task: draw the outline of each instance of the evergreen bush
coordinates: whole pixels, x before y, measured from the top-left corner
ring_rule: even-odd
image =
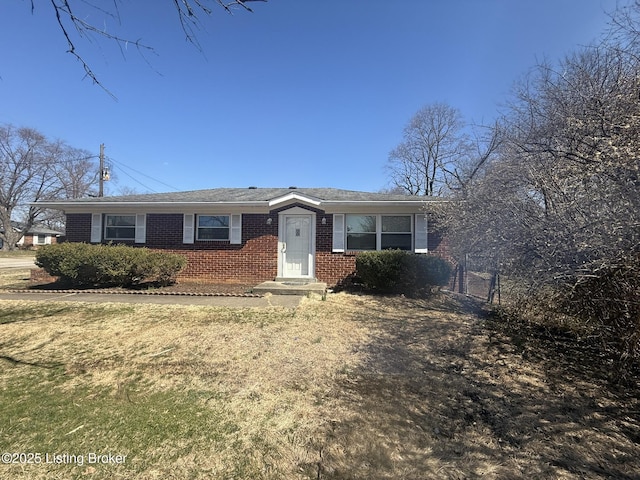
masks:
[[[400,250],[384,250],[380,251],[361,252],[356,258],[356,275],[367,289],[383,293],[402,293],[412,295],[422,292],[430,291],[435,287],[440,287],[448,284],[451,273],[451,266],[443,258],[427,255],[419,255]]]
[[[36,252],[36,265],[42,268],[50,275],[59,277],[62,282],[75,286],[132,286],[145,281],[156,282],[162,285],[167,285],[174,282],[177,275],[186,264],[186,259],[178,254],[172,254],[123,245],[94,245],[83,243],[62,243],[47,246],[40,249]]]

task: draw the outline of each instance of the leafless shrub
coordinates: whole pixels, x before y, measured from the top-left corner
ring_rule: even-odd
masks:
[[[617,14],[622,20],[614,24],[614,33],[597,45],[584,48],[568,56],[557,65],[540,64],[518,85],[508,111],[502,120],[499,158],[486,165],[482,174],[444,214],[456,256],[470,254],[488,270],[501,272],[509,276],[524,293],[517,302],[518,311],[540,319],[544,317],[573,318],[584,326],[585,331],[595,327],[606,349],[617,354],[619,374],[640,354],[638,344],[639,290],[638,269],[640,238],[640,106],[640,47],[635,39],[640,21],[640,2]]]
[[[587,324],[594,325],[605,350],[610,351],[617,360],[615,380],[624,380],[629,374],[633,364],[640,356],[640,253],[626,257],[622,257],[614,261],[605,261],[600,264],[588,267],[576,277],[575,282],[567,292],[559,299],[561,307]]]

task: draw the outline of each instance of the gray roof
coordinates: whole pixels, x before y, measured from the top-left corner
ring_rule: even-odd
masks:
[[[53,203],[57,204],[76,205],[87,203],[156,203],[252,203],[267,202],[293,193],[324,202],[378,202],[429,201],[442,200],[432,197],[365,192],[330,188],[257,188],[251,187],[249,188],[224,188],[166,193],[141,194],[121,196],[97,197],[49,202],[38,202],[42,204]]]
[[[31,227],[25,234],[38,235],[49,235],[58,236],[63,234],[63,232],[56,230],[51,229],[42,225],[36,224]],[[24,224],[14,221],[11,222],[13,228],[16,230],[21,230]],[[3,226],[0,226],[0,232],[4,232]]]
[[[28,230],[27,234],[42,235],[47,235],[58,236],[63,234],[63,232],[45,227],[37,226],[33,226],[32,228]]]

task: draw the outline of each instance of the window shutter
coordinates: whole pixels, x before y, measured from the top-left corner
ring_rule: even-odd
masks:
[[[427,219],[425,214],[416,214],[415,217],[414,240],[414,249],[415,253],[428,253],[428,238],[427,223]]]
[[[135,229],[135,243],[145,243],[146,239],[146,214],[137,214],[135,224],[136,222]]]
[[[194,244],[195,222],[195,214],[184,214],[183,223],[183,244]]]
[[[332,252],[345,252],[345,232],[344,228],[345,214],[333,214],[333,245]]]
[[[242,223],[241,218],[242,218],[241,214],[230,215],[230,244],[242,244],[242,229],[241,227]]]
[[[102,239],[102,214],[92,214],[91,219],[91,230],[90,243],[100,243]]]

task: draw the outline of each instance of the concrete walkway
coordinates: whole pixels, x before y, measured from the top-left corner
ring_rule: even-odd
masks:
[[[253,308],[274,306],[279,307],[296,308],[303,297],[296,295],[267,295],[260,297],[226,296],[171,295],[128,294],[98,293],[84,292],[80,293],[72,292],[46,292],[28,293],[16,292],[6,293],[2,292],[0,296],[0,300],[47,301],[106,303],[150,304],[171,305],[218,306],[241,308]]]
[[[0,300],[55,301],[68,301],[102,303],[115,303],[177,305],[218,306],[242,308],[252,308],[273,306],[291,308],[295,308],[299,305],[302,298],[309,293],[310,289],[294,290],[290,287],[280,287],[282,291],[271,291],[264,289],[255,293],[262,293],[263,296],[190,295],[126,294],[113,293],[79,292],[75,291],[69,292],[60,291],[52,292],[41,291],[35,292],[16,292],[0,291]],[[30,256],[18,257],[0,258],[0,270],[25,269],[36,268],[34,263],[35,257]]]
[[[275,295],[307,295],[313,293],[320,295],[326,294],[328,284],[319,282],[307,282],[309,283],[292,281],[266,281],[254,287],[252,292],[264,294],[269,293]]]

